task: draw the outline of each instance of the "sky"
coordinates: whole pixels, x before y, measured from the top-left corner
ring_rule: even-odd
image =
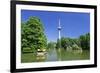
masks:
[[[60,18],[61,29],[62,27],[61,32],[61,37],[64,37],[77,38],[81,35],[83,35],[89,32],[90,32],[90,15],[89,13],[75,12],[60,12],[48,11],[44,11],[28,10],[21,10],[21,20],[22,22],[26,22],[29,18],[31,16],[35,16],[39,18],[40,18],[40,19],[43,24],[45,30],[44,32],[46,36],[48,41],[50,42],[51,41],[55,41],[55,43],[58,38],[58,29],[57,29],[59,24],[59,20]]]

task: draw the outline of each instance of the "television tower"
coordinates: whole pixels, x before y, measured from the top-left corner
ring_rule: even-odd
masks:
[[[59,21],[59,26],[58,26],[59,38],[58,37],[59,41],[59,48],[61,48],[61,43],[60,38],[61,40],[61,29],[60,18]]]
[[[59,34],[59,41],[61,38],[61,30],[60,19],[59,20],[59,24],[58,28]]]

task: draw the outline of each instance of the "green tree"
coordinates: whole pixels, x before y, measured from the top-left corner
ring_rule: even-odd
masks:
[[[44,35],[44,30],[43,25],[40,20],[39,18],[35,17],[30,17],[28,21],[27,22],[20,24],[22,25],[21,29],[22,28],[21,32],[22,36],[21,40],[22,38],[21,42],[22,40],[22,49],[27,48],[25,47],[30,48],[33,50],[42,49],[46,49],[47,45],[47,39],[45,33]]]
[[[48,49],[54,49],[56,46],[55,47],[56,43],[54,42],[49,42],[48,45]]]
[[[75,39],[71,39],[73,40],[73,44],[71,45],[75,44],[79,46],[81,46],[80,43],[80,39],[78,38],[73,38]]]
[[[63,37],[62,36],[60,40],[57,40],[56,48],[58,49],[59,47],[59,41],[61,44],[61,48],[66,49],[68,49],[66,48],[72,44],[71,40],[72,41],[70,38]]]
[[[81,35],[79,39],[80,39],[80,43],[83,50],[89,50],[90,48],[90,34],[88,33],[84,35]]]
[[[67,49],[67,48],[70,44],[70,42],[68,38],[62,37],[61,40],[61,46],[63,49]]]
[[[59,49],[59,41],[61,40],[57,39],[56,48],[57,49]]]
[[[73,50],[80,50],[81,49],[77,44],[73,44],[72,46]]]

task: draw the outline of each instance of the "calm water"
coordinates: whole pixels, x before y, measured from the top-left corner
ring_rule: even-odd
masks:
[[[21,61],[22,63],[35,62],[41,62],[54,61],[62,61],[75,60],[86,60],[90,58],[90,52],[88,50],[84,50],[82,53],[78,53],[76,50],[69,52],[71,51],[61,50],[60,51],[55,49],[50,49],[52,50],[47,50],[49,51],[45,54],[41,56],[37,56],[36,54],[32,53],[25,53],[21,55]]]

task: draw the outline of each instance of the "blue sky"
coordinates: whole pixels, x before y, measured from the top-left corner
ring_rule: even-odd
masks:
[[[80,12],[82,13],[76,12],[59,12],[43,11],[27,10],[21,10],[21,21],[26,22],[30,16],[36,16],[40,18],[42,23],[43,23],[45,31],[44,31],[47,37],[48,41],[56,41],[58,37],[58,33],[57,26],[58,28],[59,18],[60,20],[62,29],[61,32],[61,36],[63,37],[78,38],[80,35],[85,34],[89,32],[90,32],[90,14],[88,13],[84,13]]]

